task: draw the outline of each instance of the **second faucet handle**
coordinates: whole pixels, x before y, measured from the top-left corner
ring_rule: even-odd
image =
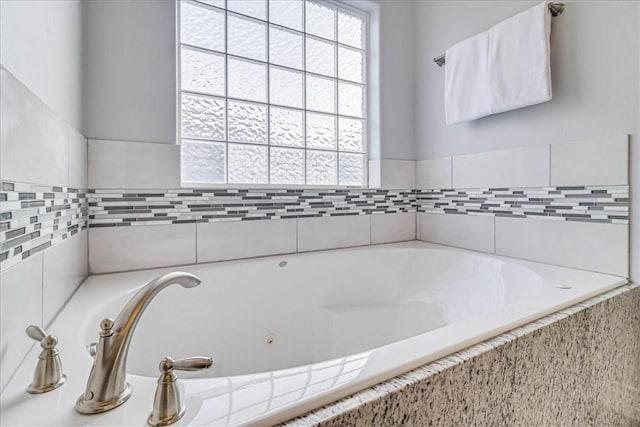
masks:
[[[59,352],[56,346],[58,342],[58,338],[54,335],[49,335],[40,327],[36,325],[31,325],[24,330],[29,337],[40,343],[41,350],[33,377],[32,383],[28,386],[27,391],[32,394],[38,394],[51,391],[63,385],[66,381],[66,377],[63,373]]]
[[[213,361],[211,357],[195,357],[176,360],[170,357],[165,357],[160,363],[159,367],[161,374],[159,377],[154,399],[153,410],[149,416],[147,421],[150,426],[164,426],[172,424],[181,419],[184,414],[186,409],[181,397],[180,390],[177,383],[177,377],[173,370],[191,371],[195,371],[212,367]]]
[[[40,342],[49,335],[39,326],[35,325],[31,325],[27,327],[25,331],[28,336],[34,340]]]
[[[164,373],[168,373],[172,370],[191,371],[195,371],[204,369],[208,368],[212,366],[213,362],[212,358],[208,357],[195,357],[187,358],[176,360],[170,357],[165,357],[160,364],[160,371]]]

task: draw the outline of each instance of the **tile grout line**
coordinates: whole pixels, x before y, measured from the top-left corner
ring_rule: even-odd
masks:
[[[496,227],[497,222],[497,218],[495,215],[493,218],[493,253],[496,254],[497,254],[497,243],[496,245],[497,237],[497,225]]]

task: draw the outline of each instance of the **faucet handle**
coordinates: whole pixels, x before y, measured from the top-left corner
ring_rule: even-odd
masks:
[[[165,426],[174,423],[182,418],[186,409],[181,396],[177,381],[177,377],[173,370],[191,371],[195,371],[208,368],[214,363],[211,357],[194,357],[176,360],[170,357],[165,357],[160,363],[159,367],[161,374],[159,377],[154,399],[153,409],[147,420],[148,424],[154,427],[159,426]]]
[[[34,340],[40,342],[45,338],[47,337],[47,333],[39,326],[35,325],[31,325],[27,327],[25,331],[28,336]]]
[[[169,373],[173,370],[190,371],[195,371],[209,368],[214,363],[211,357],[194,357],[175,360],[170,357],[165,357],[160,363],[160,371],[163,373]]]
[[[57,336],[48,334],[40,327],[35,325],[31,325],[24,330],[29,337],[39,342],[42,349],[37,363],[32,382],[27,389],[28,393],[37,394],[44,393],[55,389],[63,385],[66,381],[66,377],[63,373],[59,351],[56,347],[58,340]]]

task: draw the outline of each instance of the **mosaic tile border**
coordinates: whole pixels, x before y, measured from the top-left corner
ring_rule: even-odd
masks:
[[[415,212],[415,190],[349,189],[175,189],[150,190],[89,190],[89,211],[90,227],[133,226],[206,222],[260,220],[392,213]]]
[[[277,219],[422,212],[467,215],[486,215],[519,218],[533,217],[559,220],[619,224],[628,224],[629,186],[589,186],[521,188],[390,190],[382,189],[155,189],[76,189],[6,181],[0,183],[0,270],[4,270],[25,258],[63,240],[88,227],[112,227]]]
[[[424,212],[452,214],[487,215],[520,218],[533,217],[560,220],[620,224],[628,224],[629,202],[629,186],[580,186],[562,187],[525,188],[449,189],[416,190],[417,212]]]
[[[301,416],[280,424],[281,426],[296,427],[319,425],[343,413],[351,411],[406,387],[428,379],[444,371],[480,355],[498,348],[508,343],[589,308],[640,287],[640,284],[630,283],[619,287],[605,293],[569,307],[470,347],[371,387],[307,413]]]
[[[3,271],[19,262],[72,236],[88,227],[88,204],[85,189],[70,188],[53,186],[45,186],[25,183],[2,181],[0,185],[0,270]]]
[[[429,212],[451,214],[487,215],[519,218],[534,217],[558,220],[621,224],[628,224],[629,186],[575,186],[571,187],[460,189],[407,190],[359,189],[247,189],[172,189],[142,190],[88,190],[90,227],[132,226],[244,220],[257,220],[409,212]]]

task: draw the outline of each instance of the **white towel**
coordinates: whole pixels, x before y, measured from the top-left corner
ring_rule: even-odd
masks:
[[[543,2],[498,24],[490,29],[455,45],[446,51],[445,80],[445,108],[446,124],[452,124],[472,120],[485,116],[544,102],[552,98],[550,67],[550,35],[551,17],[547,2]]]
[[[446,59],[445,70],[445,115],[447,124],[451,124],[476,119],[490,114],[489,107],[488,74],[488,32],[484,32],[461,42],[446,50],[445,55]]]
[[[524,107],[548,101],[552,98],[550,67],[550,38],[551,16],[547,2],[543,2],[508,19],[498,24],[489,30],[488,69],[490,97],[489,111],[493,114]]]

